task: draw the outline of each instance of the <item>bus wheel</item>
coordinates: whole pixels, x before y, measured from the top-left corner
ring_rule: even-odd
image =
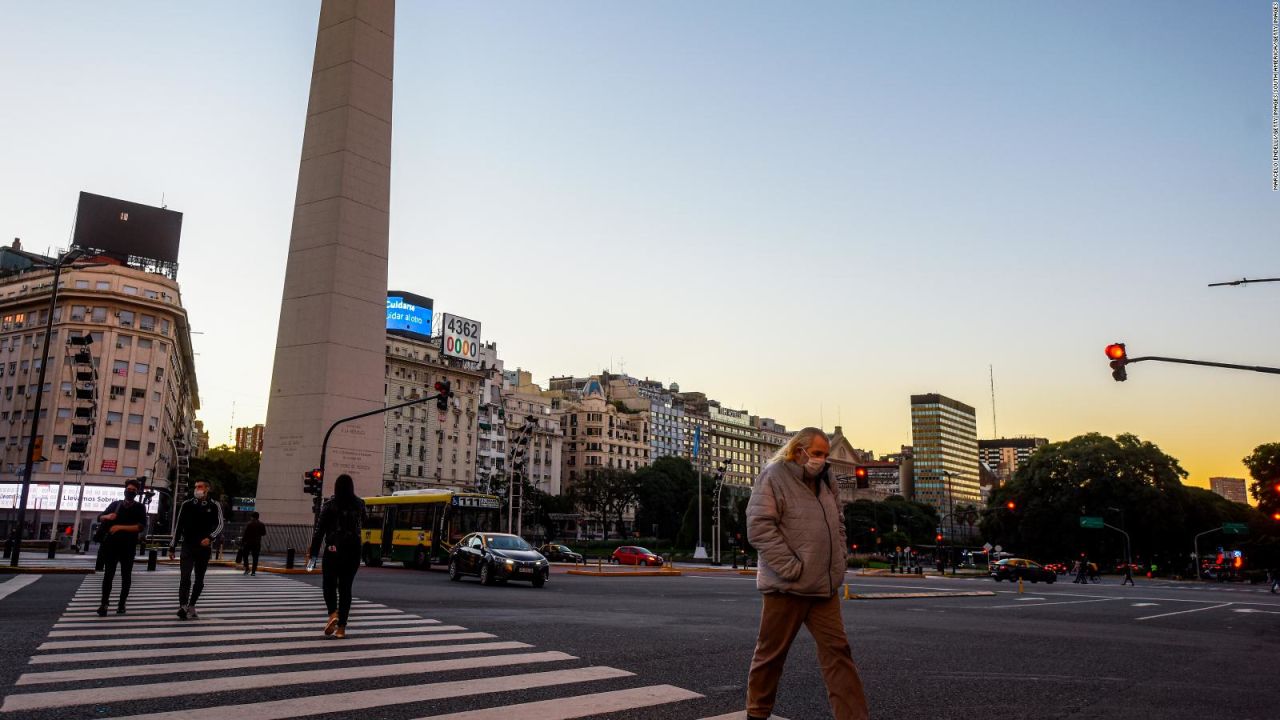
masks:
[[[431,562],[430,557],[424,546],[418,546],[414,554],[413,563],[413,567],[420,570],[429,570]]]

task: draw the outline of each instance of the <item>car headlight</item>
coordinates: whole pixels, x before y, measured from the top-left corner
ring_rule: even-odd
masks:
[[[508,566],[512,566],[514,565],[514,561],[510,559],[503,560],[505,561],[503,562]]]

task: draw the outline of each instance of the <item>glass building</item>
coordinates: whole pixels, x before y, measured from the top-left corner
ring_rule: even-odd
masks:
[[[911,411],[914,465],[914,482],[915,500],[933,505],[942,519],[942,532],[949,537],[967,535],[970,531],[945,517],[957,508],[972,504],[981,508],[981,495],[979,479],[979,457],[975,408],[933,392],[933,394],[911,395]]]

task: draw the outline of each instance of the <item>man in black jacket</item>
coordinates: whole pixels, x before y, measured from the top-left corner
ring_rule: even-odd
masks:
[[[138,538],[146,529],[147,518],[144,506],[136,500],[140,484],[135,480],[128,480],[125,485],[125,500],[113,501],[98,519],[105,534],[100,547],[100,556],[104,562],[101,602],[96,614],[106,616],[117,564],[120,568],[121,580],[121,591],[117,606],[117,614],[126,614],[126,601],[130,590],[133,561],[136,552]]]
[[[261,544],[266,532],[266,525],[260,521],[260,516],[259,512],[253,512],[250,521],[246,526],[244,530],[241,543],[244,566],[244,575],[255,575],[261,551]],[[252,572],[249,564],[252,558]]]
[[[195,607],[203,588],[203,581],[210,558],[212,544],[222,532],[224,523],[221,506],[209,498],[209,483],[204,480],[196,480],[194,496],[180,506],[175,527],[174,535],[169,548],[169,558],[173,559],[176,545],[181,539],[182,545],[178,616],[181,620],[198,618]],[[195,573],[195,585],[191,587],[191,577],[193,569]]]

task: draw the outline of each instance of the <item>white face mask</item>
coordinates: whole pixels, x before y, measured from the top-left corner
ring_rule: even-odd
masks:
[[[811,476],[815,476],[821,472],[826,463],[826,460],[822,458],[811,458],[806,451],[804,454],[805,459],[803,463],[805,469]]]
[[[194,493],[195,498],[200,500],[204,500],[207,496],[207,491],[197,489]]]

